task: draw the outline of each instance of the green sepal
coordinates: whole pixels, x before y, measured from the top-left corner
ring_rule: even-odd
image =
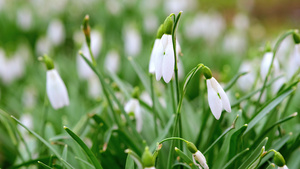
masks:
[[[54,69],[54,65],[53,61],[49,56],[45,54],[43,57],[43,60],[47,68],[47,70],[51,70]]]
[[[172,14],[168,16],[165,20],[163,26],[164,34],[166,34],[171,35],[172,33],[174,21],[173,22],[172,16],[175,14]]]
[[[294,31],[293,35],[293,39],[295,43],[295,44],[299,44],[300,42],[300,36],[298,31]]]
[[[142,156],[142,162],[144,167],[153,167],[155,163],[155,161],[154,161],[152,153],[149,151],[149,147],[147,147],[149,146],[145,147],[145,150]]]
[[[210,69],[206,66],[205,66],[202,68],[203,74],[204,75],[206,79],[211,79],[212,77],[212,73]]]
[[[139,87],[135,87],[133,90],[132,95],[132,97],[138,99],[140,94],[140,90]]]
[[[195,145],[191,142],[187,142],[187,147],[189,151],[193,154],[195,154],[198,150]]]
[[[272,52],[272,50],[271,43],[269,42],[267,42],[265,46],[265,52]]]
[[[161,39],[162,35],[163,37],[164,31],[164,24],[161,24],[158,29],[157,32],[156,38],[159,39]]]
[[[283,156],[278,152],[276,152],[278,151],[274,152],[274,163],[278,166],[283,167],[285,164],[285,160]]]

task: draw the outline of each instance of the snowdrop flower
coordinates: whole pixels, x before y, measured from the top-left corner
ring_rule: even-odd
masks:
[[[124,29],[124,34],[123,32],[124,38],[123,36],[124,42],[125,52],[128,56],[132,56],[134,57],[138,55],[141,49],[142,41],[141,35],[140,34],[136,28],[132,25],[126,25]]]
[[[161,41],[162,40],[157,38],[154,43],[150,58],[149,67],[149,73],[154,74],[155,72],[155,63],[156,55],[158,51],[159,46],[161,42]]]
[[[240,54],[244,52],[246,50],[247,46],[247,39],[245,33],[241,31],[232,31],[234,32],[229,32],[229,33],[225,35],[223,42],[223,49],[227,52],[236,54]]]
[[[261,63],[260,72],[260,76],[261,74],[262,79],[265,79],[267,75],[269,69],[271,65],[273,54],[273,52],[266,52],[264,55],[263,59]],[[279,63],[277,59],[275,58],[274,57],[273,67],[275,72],[278,72],[279,70]]]
[[[93,76],[88,79],[88,92],[89,96],[95,99],[99,98],[102,92],[102,87],[100,82],[97,76],[94,74]]]
[[[43,36],[41,38],[40,36],[36,42],[35,46],[35,50],[37,51],[35,51],[37,55],[42,55],[46,53],[50,53],[52,47],[51,43],[49,39]]]
[[[63,23],[59,20],[56,19],[56,20],[51,21],[48,27],[47,32],[47,37],[50,41],[53,44],[51,45],[57,46],[63,43],[65,39],[65,31]]]
[[[300,65],[300,44],[295,44],[294,46],[294,50],[290,56],[289,60],[289,64],[288,65],[290,66],[287,66],[288,70],[288,76],[291,77],[293,76],[295,72],[299,69]]]
[[[218,82],[216,80],[213,76],[209,80],[208,77],[206,81],[207,85],[208,99],[209,106],[214,116],[217,120],[220,118],[222,111],[223,107],[227,112],[231,112],[231,108],[229,100],[225,92]]]
[[[239,69],[240,74],[242,72],[247,72],[247,74],[242,76],[238,79],[237,83],[240,89],[244,91],[249,91],[252,87],[255,81],[256,74],[254,73],[255,71],[254,72],[254,67],[250,61],[246,61],[242,63]]]
[[[135,117],[136,121],[136,130],[139,132],[141,132],[142,128],[143,121],[142,120],[141,108],[138,100],[134,98],[133,98],[129,100],[125,105],[124,109],[128,114],[133,113]]]
[[[17,20],[16,18],[17,24],[22,30],[27,31],[31,28],[32,22],[32,14],[30,10],[26,8],[22,8],[17,11]]]
[[[192,153],[193,162],[197,167],[198,165],[199,169],[202,169],[202,167],[205,169],[209,169],[208,165],[207,164],[205,156],[200,152],[192,142],[187,142],[187,146],[188,150]],[[200,165],[198,164],[199,162],[200,164]]]
[[[117,73],[119,71],[120,65],[120,57],[117,51],[116,50],[112,50],[108,52],[105,59],[105,66],[108,71],[113,73]]]
[[[77,70],[80,78],[83,79],[87,79],[91,78],[94,74],[94,73],[89,66],[79,54],[77,56]],[[102,43],[102,35],[97,31],[91,31],[91,49],[95,58],[99,55],[101,49]],[[92,61],[91,55],[90,55],[88,47],[86,43],[87,42],[85,42],[82,47],[81,50],[84,55],[88,60]]]
[[[46,88],[48,97],[51,104],[54,109],[58,109],[69,105],[69,99],[67,90],[65,85],[57,71],[54,67],[53,61],[47,56],[46,55],[43,57],[43,61],[45,62],[47,69]]]

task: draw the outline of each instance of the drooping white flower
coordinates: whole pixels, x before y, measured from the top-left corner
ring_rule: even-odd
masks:
[[[27,31],[31,28],[32,24],[32,15],[31,10],[27,9],[29,8],[22,8],[17,11],[17,18],[16,20],[17,24],[22,30]]]
[[[278,169],[287,169],[289,168],[285,165],[281,167],[278,167]]]
[[[262,79],[265,79],[267,75],[269,69],[271,65],[273,54],[272,52],[266,52],[264,55],[263,59],[261,63],[260,72]],[[277,59],[276,60],[276,56],[274,59],[273,66],[275,72],[278,72],[279,70],[279,63]]]
[[[136,28],[132,25],[129,24],[128,26],[125,26],[124,31],[124,38],[123,36],[124,42],[124,46],[126,55],[129,56],[136,57],[140,52],[142,45],[142,39],[140,34]]]
[[[67,90],[65,85],[61,78],[56,69],[53,68],[53,69],[47,71],[47,78],[46,85],[47,93],[49,100],[51,104],[54,109],[58,109],[69,105],[69,99]]]
[[[231,112],[231,108],[229,100],[225,92],[218,82],[216,80],[213,76],[211,79],[207,79],[206,81],[207,85],[208,99],[209,106],[214,116],[217,120],[220,118],[222,111],[223,107],[227,112]]]
[[[143,121],[142,120],[141,108],[138,100],[133,98],[129,100],[125,105],[124,109],[128,114],[130,113],[134,113],[135,118],[136,122],[136,130],[139,132],[141,132],[142,128]]]
[[[154,74],[155,72],[155,61],[159,46],[161,42],[161,41],[162,40],[157,38],[154,43],[150,58],[149,67],[149,73]]]
[[[119,71],[120,65],[120,57],[117,51],[116,50],[112,50],[108,52],[105,59],[105,66],[107,70],[111,72],[116,73]]]
[[[207,164],[206,159],[202,153],[198,150],[197,152],[193,154],[193,161],[195,165],[199,167],[199,169],[202,169],[202,167],[205,169],[209,169],[208,165]],[[200,164],[200,165],[197,163],[198,161]]]
[[[164,80],[167,84],[170,81],[173,75],[174,71],[174,63],[175,65],[174,59],[174,55],[172,39],[172,35],[166,34],[164,34],[161,39],[161,42],[157,49],[155,63],[155,69],[156,79],[157,81],[161,79],[162,76]]]
[[[287,66],[288,72],[288,76],[291,77],[293,76],[295,72],[299,69],[300,65],[300,44],[295,44],[294,47],[294,51],[291,53],[288,64],[290,66]]]
[[[94,74],[94,73],[89,66],[79,54],[77,56],[77,70],[80,78],[83,79],[87,79],[91,78]],[[102,36],[100,32],[96,31],[91,31],[91,49],[95,58],[99,55],[101,49],[102,43]],[[84,55],[88,60],[92,61],[92,60],[88,47],[86,43],[84,43],[81,49],[81,50]]]
[[[95,99],[99,98],[102,92],[102,87],[100,82],[97,76],[94,74],[93,76],[88,79],[88,92],[89,96],[90,96]]]
[[[47,32],[47,37],[50,41],[53,44],[51,45],[57,46],[63,43],[65,39],[65,31],[63,23],[59,20],[56,19],[56,20],[51,21],[48,27]]]
[[[36,42],[35,46],[35,50],[37,51],[35,51],[37,55],[42,55],[46,53],[50,53],[52,47],[51,43],[49,39],[43,36],[41,37],[39,37]]]
[[[244,61],[241,65],[239,69],[239,71],[240,73],[245,72],[247,72],[247,74],[242,76],[238,79],[237,83],[240,89],[242,89],[244,91],[248,91],[252,88],[255,81],[256,74],[254,72],[255,69],[253,65],[250,61]]]

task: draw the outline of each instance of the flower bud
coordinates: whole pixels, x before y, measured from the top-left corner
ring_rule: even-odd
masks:
[[[153,167],[155,163],[153,157],[152,153],[149,151],[149,147],[147,147],[149,146],[145,147],[145,150],[142,156],[142,162],[144,167],[146,168]]]
[[[272,48],[270,42],[267,42],[265,46],[265,52],[272,52]]]
[[[164,33],[165,34],[170,34],[168,35],[172,34],[173,26],[173,21],[172,16],[173,14],[169,15],[165,20],[163,25]]]
[[[198,150],[195,145],[191,142],[187,142],[187,147],[189,151],[193,154],[195,154]]]
[[[83,21],[83,27],[82,27],[86,40],[88,46],[90,46],[90,40],[91,42],[90,37],[90,32],[89,19],[89,15],[86,15]]]
[[[164,31],[164,24],[161,24],[157,31],[157,34],[156,39],[161,39],[162,35],[163,37]]]
[[[283,156],[278,152],[276,151],[274,155],[274,162],[277,166],[282,167],[285,165],[285,161]]]
[[[140,92],[139,87],[135,87],[133,90],[132,95],[132,97],[138,99],[140,94]]]
[[[293,39],[295,43],[295,44],[299,44],[300,42],[300,36],[298,31],[295,31],[293,34]]]
[[[202,69],[204,75],[206,79],[211,79],[212,77],[212,73],[210,69],[206,66],[205,65]]]

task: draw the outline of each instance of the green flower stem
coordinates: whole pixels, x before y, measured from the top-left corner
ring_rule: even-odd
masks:
[[[156,124],[157,120],[157,116],[155,108],[155,100],[154,96],[155,98],[154,89],[153,74],[150,74],[151,85],[151,89],[152,105],[152,109],[153,115],[154,125],[156,138],[158,135],[158,131],[157,122]]]
[[[189,72],[187,76],[182,90],[182,94],[179,101],[177,108],[177,113],[176,111],[174,126],[172,136],[173,138],[176,135],[178,126],[178,122],[180,117],[180,113],[183,100],[185,94],[187,89],[187,87],[190,81],[194,76],[204,65],[203,64],[199,64]],[[172,140],[170,147],[170,151],[169,153],[167,169],[170,169],[172,165],[172,157],[174,153],[174,148],[173,148],[175,145],[175,140]]]
[[[45,92],[44,100],[43,111],[42,116],[43,114],[42,121],[42,125],[40,133],[41,137],[45,138],[44,137],[46,124],[47,123],[48,109],[48,102],[49,104],[47,97],[47,93]],[[41,142],[37,148],[39,148],[43,145],[42,144]]]
[[[88,45],[89,52],[92,60],[93,65],[96,67],[97,64],[94,56],[91,49],[91,45]]]
[[[158,143],[161,144],[164,142],[168,141],[179,140],[183,141],[187,143],[188,141],[182,138],[178,137],[170,137],[168,138],[164,139]]]
[[[128,116],[128,115],[125,111],[123,106],[121,104],[108,84],[106,83],[102,74],[96,70],[95,66],[93,66],[91,62],[84,56],[82,52],[79,52],[79,53],[81,56],[86,62],[98,77],[103,88],[105,96],[107,100],[110,105],[110,107],[114,113],[113,105],[110,97],[108,96],[110,95],[112,96],[112,100],[114,100],[117,104],[122,113],[126,119],[126,121],[131,129],[133,135],[134,135],[137,142],[142,142],[143,140],[141,136],[136,130]],[[119,125],[121,126],[120,120],[115,122],[120,123]],[[114,116],[116,117],[114,118],[119,119],[117,115]],[[123,128],[118,128],[121,130],[124,128],[122,127]],[[142,152],[142,150],[139,151]]]
[[[288,36],[293,34],[296,31],[294,30],[290,30],[281,35],[276,43],[274,48],[273,51],[273,55],[270,67],[269,66],[268,72],[264,80],[263,86],[260,92],[259,98],[258,99],[256,103],[256,105],[255,112],[256,112],[259,106],[258,106],[261,99],[263,93],[265,89],[267,84],[268,78],[270,76],[271,70],[273,66],[273,64],[277,51],[280,46],[281,42]]]

